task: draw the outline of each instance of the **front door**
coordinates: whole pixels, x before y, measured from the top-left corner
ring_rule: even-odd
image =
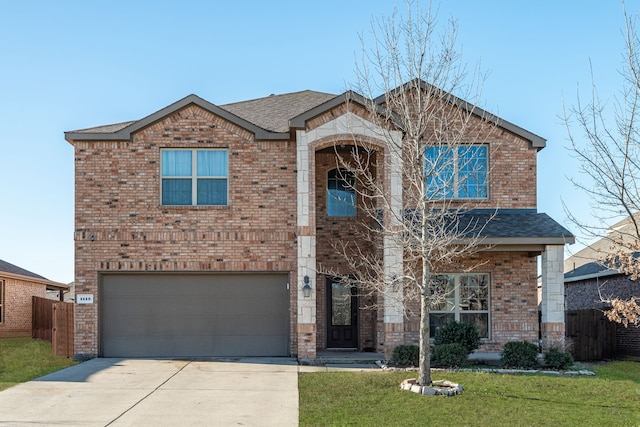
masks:
[[[358,307],[357,302],[356,289],[342,283],[337,282],[331,279],[327,279],[327,348],[358,348],[358,330],[357,317]]]

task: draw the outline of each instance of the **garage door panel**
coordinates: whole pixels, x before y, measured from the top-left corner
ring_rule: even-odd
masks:
[[[103,275],[101,283],[100,305],[101,353],[104,357],[166,357],[247,356],[287,356],[289,352],[289,292],[287,288],[288,276],[284,274],[234,274],[180,275],[167,273],[143,275]]]

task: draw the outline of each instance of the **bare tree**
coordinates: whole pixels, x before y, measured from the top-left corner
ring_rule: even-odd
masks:
[[[429,343],[430,331],[430,309],[446,305],[446,297],[454,291],[437,272],[470,270],[480,264],[462,266],[458,260],[481,249],[480,233],[488,218],[478,222],[463,214],[473,207],[468,200],[487,197],[488,164],[489,146],[483,144],[495,128],[495,121],[489,119],[468,100],[478,99],[480,77],[469,79],[456,46],[457,25],[452,19],[441,33],[431,7],[424,11],[409,0],[406,17],[401,17],[396,11],[391,17],[372,22],[373,47],[368,47],[363,37],[363,53],[349,105],[350,110],[366,117],[383,145],[355,138],[349,153],[336,149],[336,156],[345,182],[357,195],[358,207],[366,219],[359,225],[357,238],[334,243],[350,268],[346,269],[324,268],[325,272],[355,286],[360,292],[377,298],[379,310],[402,310],[402,314],[420,316],[420,351],[418,384],[431,384]],[[412,306],[417,308],[418,313],[411,313]]]
[[[574,185],[589,196],[592,202],[592,216],[601,224],[610,224],[613,218],[623,215],[628,217],[628,225],[612,233],[607,233],[607,225],[592,225],[578,219],[565,208],[571,221],[588,237],[601,237],[610,240],[610,252],[601,256],[603,264],[629,275],[635,281],[640,275],[640,262],[634,254],[640,251],[640,125],[638,117],[640,113],[640,42],[636,28],[637,16],[629,17],[623,7],[625,23],[625,44],[623,68],[619,71],[624,80],[619,95],[615,97],[611,106],[601,99],[596,87],[592,73],[591,99],[584,105],[578,93],[576,105],[565,109],[563,117],[568,132],[571,152],[579,162],[581,172],[587,179],[583,181],[572,179]],[[614,296],[601,295],[601,299],[613,306],[607,313],[609,319],[626,325],[627,323],[640,324],[639,298],[622,299]]]

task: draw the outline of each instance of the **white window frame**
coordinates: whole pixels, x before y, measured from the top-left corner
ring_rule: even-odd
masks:
[[[491,339],[491,274],[484,272],[475,272],[473,273],[434,273],[433,276],[454,276],[454,287],[452,292],[454,296],[454,305],[452,310],[440,310],[430,309],[429,314],[454,314],[454,320],[461,322],[461,314],[487,314],[487,336],[480,338],[485,339]],[[461,276],[487,276],[487,310],[463,310],[461,307],[461,298],[460,291],[461,287],[460,280]]]
[[[185,148],[162,148],[160,155],[160,205],[165,207],[188,206],[205,206],[209,207],[218,206],[229,206],[229,150],[225,148],[197,149]],[[227,175],[223,176],[197,176],[197,153],[201,151],[224,151],[227,155]],[[162,151],[190,151],[192,156],[191,165],[191,175],[185,176],[169,176],[165,177],[162,173]],[[197,191],[198,179],[225,179],[227,183],[226,190],[226,204],[198,204],[197,197]],[[163,179],[191,179],[191,205],[164,204],[163,195]]]

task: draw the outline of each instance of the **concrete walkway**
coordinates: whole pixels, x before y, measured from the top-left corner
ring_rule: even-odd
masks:
[[[298,426],[298,367],[295,360],[286,358],[257,358],[200,360],[94,359],[0,392],[0,425],[17,426],[29,425],[102,426],[232,426]]]

